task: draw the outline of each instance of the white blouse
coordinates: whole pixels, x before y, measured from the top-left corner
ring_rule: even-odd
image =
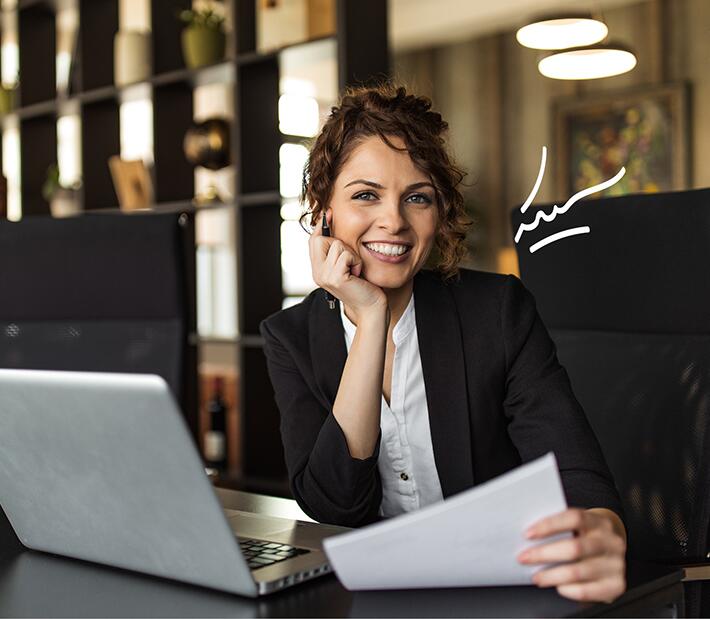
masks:
[[[381,445],[378,460],[378,467],[382,483],[383,494],[379,515],[387,517],[415,510],[426,505],[442,500],[443,496],[434,458],[415,318],[414,299],[413,293],[403,314],[393,328],[394,353],[390,399],[390,406],[382,395],[381,402]],[[348,353],[357,328],[345,314],[343,303],[339,303]]]

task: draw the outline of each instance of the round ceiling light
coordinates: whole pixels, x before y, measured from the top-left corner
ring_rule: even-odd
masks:
[[[618,45],[598,45],[593,47],[561,50],[541,59],[538,64],[538,68],[541,74],[549,78],[565,80],[580,80],[604,78],[622,74],[632,70],[637,64],[636,56],[630,50]]]
[[[582,16],[570,16],[542,19],[522,27],[516,32],[516,38],[521,45],[534,49],[553,50],[591,45],[601,41],[608,35],[608,29],[605,23],[588,15]]]

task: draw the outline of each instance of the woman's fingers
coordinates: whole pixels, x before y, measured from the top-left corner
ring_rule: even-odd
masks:
[[[558,593],[565,597],[579,601],[600,601],[611,603],[625,591],[626,587],[625,576],[615,577],[604,578],[600,580],[594,581],[561,585],[557,587]]]
[[[350,266],[358,265],[361,261],[360,257],[347,245],[338,239],[332,239],[323,239],[330,242],[329,248],[325,257],[321,264],[317,273],[314,272],[314,280],[322,287],[336,289],[351,273]],[[333,290],[329,290],[334,294]]]
[[[615,532],[610,519],[601,515],[577,509],[570,509],[541,520],[527,530],[528,539],[542,538],[565,532],[575,532],[575,537],[545,543],[520,553],[518,560],[523,564],[561,563],[536,572],[532,579],[538,587],[556,587],[560,595],[579,600],[612,601],[625,590],[625,540]]]
[[[537,539],[547,537],[559,533],[570,531],[581,531],[587,528],[590,519],[594,519],[595,515],[588,513],[584,510],[576,508],[571,508],[564,511],[545,518],[537,522],[526,530],[526,535],[528,539]]]
[[[561,565],[538,571],[532,576],[533,583],[542,588],[574,583],[593,581],[609,577],[623,575],[625,562],[622,557],[611,555],[601,555],[588,558],[586,560],[565,565]]]
[[[360,257],[349,249],[344,249],[342,253],[337,258],[335,266],[335,271],[342,275],[351,275],[359,276],[359,272],[362,262]],[[358,271],[358,274],[356,275],[354,271],[357,267]]]
[[[558,540],[527,549],[518,556],[520,562],[526,564],[552,563],[566,561],[574,561],[586,556],[601,554],[607,550],[606,539],[601,535],[591,533],[587,535]]]

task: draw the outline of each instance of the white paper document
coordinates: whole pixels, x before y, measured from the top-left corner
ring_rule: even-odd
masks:
[[[495,479],[460,493],[442,502],[325,540],[324,548],[331,564],[342,584],[349,590],[516,585],[531,584],[531,576],[543,566],[522,566],[515,558],[522,550],[544,542],[525,540],[525,529],[542,518],[565,510],[567,506],[555,458],[551,452],[544,456]]]

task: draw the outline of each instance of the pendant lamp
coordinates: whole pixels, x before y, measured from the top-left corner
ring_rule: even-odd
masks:
[[[543,58],[538,62],[538,68],[541,74],[549,78],[565,80],[583,80],[604,78],[622,74],[632,70],[637,64],[636,56],[627,48],[618,44],[609,43],[591,46],[573,48],[558,51]]]
[[[521,45],[532,49],[553,50],[591,45],[601,41],[608,35],[608,28],[604,22],[595,18],[590,14],[583,13],[560,16],[552,16],[542,17],[520,28],[516,34],[516,38]]]

